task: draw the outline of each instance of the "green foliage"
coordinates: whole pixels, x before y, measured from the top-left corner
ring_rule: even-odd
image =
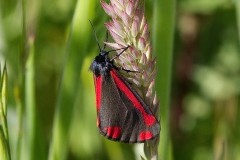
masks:
[[[1,105],[0,152],[4,150],[6,158],[11,151],[12,159],[23,160],[34,159],[71,159],[115,159],[120,160],[145,159],[142,149],[137,146],[112,142],[107,140],[99,135],[96,125],[95,95],[92,74],[87,70],[98,50],[89,22],[89,19],[94,23],[100,42],[104,41],[106,30],[104,24],[108,19],[100,5],[100,1],[92,0],[76,1],[56,0],[52,2],[46,1],[14,0],[8,1],[0,0],[0,63],[6,61],[8,72],[8,87],[8,95],[8,104],[1,98]],[[152,36],[154,54],[157,58],[158,76],[157,74],[156,88],[160,101],[161,128],[160,149],[159,157],[165,160],[174,159],[194,160],[213,159],[236,160],[240,158],[239,152],[240,146],[240,115],[239,111],[240,97],[240,42],[240,16],[239,1],[217,0],[212,1],[202,0],[189,0],[171,1],[145,1],[147,20],[149,25],[154,28],[150,30]],[[4,158],[1,152],[0,159]]]
[[[1,159],[6,160],[11,160],[11,156],[9,142],[8,126],[7,119],[7,107],[6,103],[7,99],[7,72],[6,65],[5,65],[2,73],[0,73],[0,155],[2,156]],[[1,69],[0,71],[1,72]]]

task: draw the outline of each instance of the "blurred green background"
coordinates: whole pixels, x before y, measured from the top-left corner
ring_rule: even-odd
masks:
[[[109,159],[120,160],[140,159],[139,152],[143,155],[141,145],[136,146],[108,141],[98,134],[96,123],[95,97],[92,75],[88,69],[92,60],[99,52],[88,20],[92,20],[96,29],[100,42],[104,42],[106,30],[104,23],[109,19],[102,9],[98,0],[56,0],[50,1],[44,0],[40,1],[22,0],[0,0],[0,56],[1,66],[6,60],[8,72],[8,121],[12,159],[48,159],[91,160],[105,160]],[[175,28],[172,66],[172,86],[170,100],[169,129],[171,152],[170,160],[240,160],[240,130],[239,126],[240,120],[240,47],[239,43],[240,33],[240,0],[177,0],[176,5]],[[155,1],[151,0],[145,0],[145,7],[146,16],[150,27],[151,35],[155,35],[153,9]],[[164,41],[164,37],[157,37],[154,44],[157,44],[158,40]],[[152,53],[158,57],[161,53]],[[162,136],[161,140],[166,137]]]

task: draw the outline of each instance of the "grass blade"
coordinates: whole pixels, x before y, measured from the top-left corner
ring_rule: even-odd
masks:
[[[96,1],[94,0],[83,1],[79,0],[77,3],[73,19],[70,33],[68,38],[68,42],[66,50],[67,54],[66,63],[64,67],[59,92],[55,114],[53,128],[53,135],[48,158],[50,160],[62,160],[66,159],[67,155],[67,151],[70,127],[73,114],[74,105],[76,100],[76,96],[78,92],[78,88],[82,88],[80,78],[80,72],[82,68],[83,61],[85,57],[84,53],[86,52],[86,48],[90,34],[90,24],[88,23],[88,19],[92,19],[95,7]]]
[[[176,4],[175,0],[161,0],[159,1],[155,1],[154,16],[154,31],[153,44],[154,48],[153,49],[155,54],[157,54],[157,67],[158,71],[156,85],[157,93],[159,94],[160,100],[161,125],[162,131],[161,130],[160,147],[160,152],[159,157],[164,160],[169,160],[170,148],[170,144],[169,121],[170,117],[169,116],[170,105],[171,75],[172,66],[173,44],[175,19]]]
[[[236,5],[235,3],[236,7],[236,10],[237,12],[236,11],[237,17],[238,31],[239,42],[240,40],[240,1],[238,0],[235,1]]]
[[[0,72],[0,79],[1,77],[0,86],[0,153],[2,154],[0,154],[4,160],[11,160],[10,146],[9,139],[8,129],[7,116],[7,102],[6,104],[7,98],[7,73],[6,64],[5,64],[2,75]]]
[[[35,55],[34,46],[34,37],[30,36],[28,41],[29,47],[30,48],[28,57],[26,62],[25,83],[25,98],[26,116],[27,132],[25,135],[26,140],[29,148],[28,149],[28,158],[32,160],[38,160],[44,159],[45,155],[43,149],[43,140],[41,136],[41,129],[40,125],[38,121],[38,116],[36,107],[35,86],[35,66],[34,53]]]

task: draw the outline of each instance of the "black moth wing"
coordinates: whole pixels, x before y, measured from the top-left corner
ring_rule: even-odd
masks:
[[[104,76],[102,74],[102,84],[100,109],[98,111],[98,122],[99,122],[98,126],[101,134],[109,139],[122,142],[131,143],[137,143],[144,142],[148,140],[152,139],[158,135],[160,130],[160,126],[158,120],[154,116],[150,109],[144,102],[140,96],[133,90],[130,84],[126,81],[124,77],[119,74],[113,67],[109,74]],[[123,92],[120,88],[124,86],[132,93],[142,106],[145,114],[139,111],[139,110],[131,100],[127,92]],[[154,118],[155,123],[151,124],[152,125],[147,125],[144,119],[144,115],[148,115]],[[115,75],[120,79],[123,84],[118,83],[114,77]]]

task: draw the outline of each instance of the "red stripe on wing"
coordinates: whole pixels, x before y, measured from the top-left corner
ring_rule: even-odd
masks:
[[[94,81],[95,87],[96,101],[97,110],[98,112],[101,106],[101,100],[102,86],[102,76],[95,76],[94,74]]]
[[[147,111],[145,111],[143,106],[142,105],[139,101],[138,99],[132,91],[124,82],[118,75],[115,70],[111,70],[110,72],[118,88],[127,96],[132,103],[135,108],[139,110],[143,117],[144,121],[147,126],[151,126],[155,124],[156,122],[156,118],[152,115],[145,112]]]

